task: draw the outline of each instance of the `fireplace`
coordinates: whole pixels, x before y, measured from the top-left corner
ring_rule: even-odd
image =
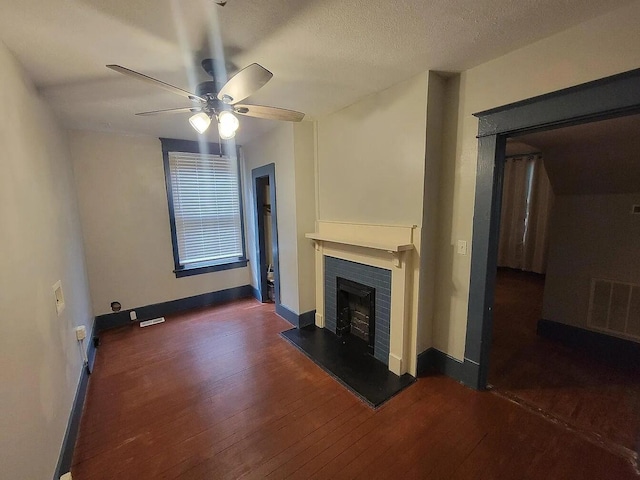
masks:
[[[324,256],[324,292],[326,320],[325,328],[344,339],[351,344],[362,344],[362,351],[367,351],[383,364],[388,365],[390,352],[391,275],[390,270],[329,256]]]
[[[343,335],[341,345],[360,344],[365,355],[370,344],[373,348],[373,357],[386,365],[391,372],[401,375],[407,372],[415,374],[417,354],[416,324],[417,320],[419,274],[418,268],[421,228],[414,226],[404,226],[316,221],[316,231],[305,236],[313,240],[316,251],[316,304],[315,325],[332,333]],[[366,316],[353,324],[353,310],[362,313],[359,309],[349,308],[349,322],[342,316],[338,333],[338,299],[344,295],[338,293],[338,277],[369,287],[374,290],[370,298],[371,307],[369,313],[368,332],[363,327]],[[360,303],[370,303],[360,298]],[[363,293],[362,287],[355,290]]]
[[[346,335],[350,335],[358,338],[367,344],[368,350],[371,355],[374,355],[375,337],[375,288],[353,281],[343,278],[337,276],[337,297],[336,334],[340,337]]]

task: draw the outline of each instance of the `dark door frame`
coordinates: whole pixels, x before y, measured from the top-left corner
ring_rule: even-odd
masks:
[[[270,189],[271,218],[272,236],[272,241],[274,269],[274,279],[275,301],[276,305],[280,305],[280,280],[279,259],[277,218],[275,164],[273,163],[252,169],[251,173],[252,179],[252,187],[254,198],[254,225],[258,251],[258,274],[257,278],[258,286],[258,290],[262,302],[268,301],[267,282],[266,247],[265,243],[264,226],[264,218],[262,214],[263,206],[260,196],[260,187],[263,186],[267,178]]]
[[[464,363],[464,372],[460,379],[471,387],[482,390],[486,388],[491,344],[499,230],[506,138],[533,131],[545,130],[623,116],[640,112],[640,68],[627,72],[497,108],[473,114],[479,119],[478,144],[478,155],[473,230],[470,285]]]

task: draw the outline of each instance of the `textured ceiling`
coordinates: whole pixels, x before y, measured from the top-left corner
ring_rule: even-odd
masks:
[[[640,192],[640,114],[534,133],[514,138],[514,144],[528,144],[533,148],[528,151],[542,151],[545,159],[545,165],[555,193],[560,194],[616,194]]]
[[[276,75],[251,101],[304,111],[311,118],[322,116],[425,70],[461,71],[629,2],[625,0],[447,0],[416,1],[390,0],[231,0],[222,8],[207,0],[0,0],[0,38],[13,52],[67,127],[190,138],[194,132],[187,126],[186,115],[148,118],[133,117],[134,112],[184,106],[180,98],[118,75],[103,66],[114,62],[188,89],[206,78],[198,63],[204,56],[225,57],[226,63],[237,68],[258,61]],[[273,125],[271,121],[242,119],[241,140],[251,138]]]

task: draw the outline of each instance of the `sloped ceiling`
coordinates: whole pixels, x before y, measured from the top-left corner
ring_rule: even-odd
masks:
[[[198,65],[203,57],[223,58],[232,71],[256,61],[274,72],[275,78],[250,101],[304,111],[312,119],[326,114],[426,70],[461,71],[623,5],[629,0],[428,0],[229,0],[224,8],[209,0],[0,0],[0,38],[14,53],[67,127],[188,138],[193,135],[184,115],[138,118],[134,112],[185,106],[181,98],[120,76],[103,67],[113,62],[191,90],[207,77]],[[242,119],[241,137],[249,138],[272,126],[270,121]]]
[[[542,151],[549,179],[556,194],[616,194],[640,192],[640,115],[633,115],[601,121],[534,133],[514,138],[513,143],[529,145],[534,150]]]

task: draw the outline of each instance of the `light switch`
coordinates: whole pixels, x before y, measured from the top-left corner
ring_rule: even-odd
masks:
[[[463,240],[458,240],[457,243],[457,253],[460,255],[467,255],[467,241]]]

